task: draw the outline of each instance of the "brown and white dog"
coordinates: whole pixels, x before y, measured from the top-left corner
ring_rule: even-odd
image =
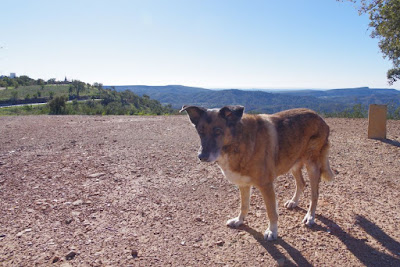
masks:
[[[307,226],[311,226],[314,222],[316,208],[318,199],[320,178],[327,181],[334,179],[328,160],[329,142],[329,127],[321,117],[313,111],[308,109],[293,109],[270,115],[256,115],[244,114],[244,106],[226,106],[220,109],[209,109],[193,106],[183,106],[181,110],[187,112],[201,139],[201,146],[198,156],[202,162],[217,162],[226,178],[238,186],[240,190],[241,202],[241,209],[238,217],[228,220],[226,224],[231,227],[237,227],[242,224],[249,210],[250,192],[251,186],[256,187],[262,194],[266,207],[269,220],[269,225],[264,235],[265,240],[273,240],[277,238],[278,226],[278,216],[273,182],[276,177],[291,171],[296,181],[296,190],[293,197],[285,203],[285,207],[290,208],[296,207],[305,185],[301,170],[304,164],[307,170],[311,186],[311,201],[309,209],[303,220]]]

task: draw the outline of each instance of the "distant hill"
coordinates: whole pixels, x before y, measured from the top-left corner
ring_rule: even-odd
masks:
[[[110,88],[114,87],[117,91],[123,91],[128,90],[140,95],[141,95],[145,94],[150,96],[155,95],[171,94],[187,95],[195,93],[206,92],[211,91],[208,89],[194,87],[190,87],[179,85],[156,86],[136,85],[129,85],[127,86],[105,86],[106,88]]]
[[[241,90],[237,89],[215,90],[177,85],[155,86],[134,85],[132,86],[114,86],[115,90],[120,91],[128,90],[140,95],[147,95],[159,101],[163,104],[170,104],[174,108],[180,108],[183,104],[197,105],[211,108],[237,104],[244,105],[247,111],[269,113],[277,112],[286,109],[300,107],[310,108],[322,113],[339,112],[352,107],[356,104],[360,104],[364,106],[371,104],[388,104],[396,107],[400,106],[400,91],[393,89],[371,89],[367,87],[324,90],[281,90],[277,91],[271,90]],[[105,86],[110,89],[113,86]]]

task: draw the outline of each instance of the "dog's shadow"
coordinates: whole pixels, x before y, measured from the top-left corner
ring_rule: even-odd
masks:
[[[255,230],[247,225],[243,225],[239,228],[250,234],[257,240],[259,244],[263,246],[270,255],[278,262],[282,261],[284,264],[284,266],[312,266],[302,254],[297,249],[293,247],[282,239],[278,237],[277,241],[265,241],[263,234]],[[287,258],[282,252],[281,253],[277,247],[278,245],[285,249],[295,262],[297,264],[294,264],[290,261]],[[283,264],[277,264],[280,266]]]
[[[352,254],[356,257],[366,266],[380,266],[384,265],[395,266],[400,266],[400,243],[398,242],[388,235],[379,227],[361,215],[356,215],[356,224],[360,226],[364,231],[389,251],[396,256],[393,256],[380,251],[366,243],[367,239],[358,239],[349,234],[345,231],[333,221],[321,215],[316,215],[316,218],[320,221],[310,228],[310,231],[320,231],[329,232],[343,243]],[[276,241],[270,242],[264,240],[263,234],[246,225],[239,227],[253,236],[258,241],[275,260],[284,260],[286,266],[295,266],[283,253],[278,250],[277,246],[280,246],[286,250],[298,266],[312,266],[312,264],[302,255],[300,251],[286,242],[282,238],[278,238]],[[294,210],[306,213],[304,209],[296,207]]]

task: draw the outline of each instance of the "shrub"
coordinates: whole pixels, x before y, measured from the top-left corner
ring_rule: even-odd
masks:
[[[67,99],[63,96],[57,96],[48,102],[48,103],[50,110],[50,114],[65,114],[66,107],[66,103]]]

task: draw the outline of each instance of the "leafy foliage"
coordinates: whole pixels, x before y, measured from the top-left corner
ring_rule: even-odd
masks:
[[[50,108],[50,114],[65,114],[65,110],[67,98],[63,96],[58,96],[50,100],[48,104]]]

